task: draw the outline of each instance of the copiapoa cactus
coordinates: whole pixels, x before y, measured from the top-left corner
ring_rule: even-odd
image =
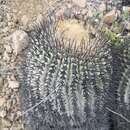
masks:
[[[19,79],[21,86],[20,92],[21,96],[21,109],[25,112],[24,119],[26,128],[30,130],[118,130],[116,129],[128,130],[130,126],[126,121],[127,128],[123,125],[120,124],[121,120],[107,109],[118,110],[128,114],[129,106],[123,107],[120,103],[128,104],[130,103],[129,96],[129,86],[126,79],[129,78],[129,52],[127,48],[127,42],[122,49],[122,46],[120,49],[110,43],[109,39],[100,30],[101,27],[97,28],[97,26],[92,24],[87,18],[86,8],[82,8],[71,3],[65,1],[57,3],[57,6],[47,12],[47,18],[41,22],[36,24],[32,30],[27,33],[30,39],[29,44],[23,55],[23,60],[20,65]]]

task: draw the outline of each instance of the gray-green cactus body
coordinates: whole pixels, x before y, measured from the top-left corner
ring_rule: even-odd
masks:
[[[38,24],[34,27],[32,31],[28,32],[29,38],[30,38],[29,45],[24,53],[23,61],[20,65],[20,69],[19,80],[21,84],[20,95],[21,93],[21,108],[25,113],[24,119],[26,128],[30,130],[118,130],[126,130],[130,128],[128,123],[121,125],[120,123],[125,121],[112,113],[106,108],[109,108],[118,112],[125,113],[126,117],[128,117],[130,108],[129,107],[130,100],[129,99],[129,70],[130,72],[129,63],[129,47],[127,47],[128,43],[121,47],[117,47],[110,44],[105,36],[100,32],[96,30],[95,39],[89,40],[89,42],[85,40],[82,41],[84,46],[72,46],[76,44],[75,39],[66,40],[62,37],[57,37],[57,29],[56,25],[57,19],[55,15],[59,7],[57,7],[47,14],[47,19]],[[64,18],[67,19],[72,19],[76,17],[74,13],[73,16],[69,15],[70,18]],[[77,17],[79,21],[82,20],[81,17]],[[86,19],[85,24],[91,24],[87,21]],[[73,8],[69,10],[73,12]],[[123,106],[121,105],[126,104]]]
[[[22,62],[21,67],[21,72],[20,76],[21,86],[21,102],[22,110],[26,111],[44,99],[46,99],[35,108],[27,113],[25,116],[26,127],[30,128],[32,130],[47,130],[51,129],[60,130],[64,129],[69,130],[73,129],[84,130],[109,130],[110,126],[109,119],[109,113],[105,108],[108,104],[107,97],[108,97],[107,93],[109,89],[111,78],[111,53],[109,45],[106,39],[102,36],[96,38],[95,43],[96,50],[91,56],[86,53],[80,56],[76,52],[73,56],[73,50],[64,48],[66,49],[61,48],[59,49],[54,46],[63,40],[57,41],[54,36],[53,27],[52,28],[53,23],[50,24],[45,22],[40,27],[38,26],[34,30],[29,33],[30,41],[29,47],[25,51],[23,64]],[[86,51],[91,51],[90,49]],[[52,91],[57,90],[54,92]]]
[[[112,79],[110,87],[111,88],[110,93],[112,92],[114,94],[111,94],[113,100],[111,100],[111,109],[129,119],[130,115],[130,86],[129,82],[130,76],[130,62],[129,64],[130,56],[130,52],[129,39],[125,39],[123,43],[119,46],[115,45],[113,45],[111,51],[112,49],[112,55],[113,59],[112,63],[113,69],[112,78],[110,79]],[[123,118],[119,118],[119,116],[112,114],[113,129],[124,130],[128,130],[130,129],[130,125],[129,121],[124,120]],[[112,105],[115,104],[117,105]]]

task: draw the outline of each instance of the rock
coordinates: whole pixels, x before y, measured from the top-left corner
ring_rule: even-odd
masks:
[[[130,31],[130,22],[126,22],[125,26],[126,24],[125,28],[129,31]]]
[[[86,0],[72,0],[72,2],[79,6],[83,8],[86,6]]]
[[[6,110],[1,110],[0,108],[0,117],[3,118],[7,115],[7,114]]]
[[[10,89],[7,87],[8,90],[6,90],[4,91],[6,95],[4,96],[7,97],[12,94],[12,89]],[[8,100],[8,99],[9,98],[5,99]],[[8,87],[8,84],[7,85]]]
[[[130,14],[130,7],[126,6],[123,6],[123,11],[128,11]]]
[[[8,116],[8,118],[10,121],[14,121],[16,114],[14,113],[10,113]]]
[[[7,16],[8,21],[11,21],[12,19],[12,14],[8,13],[7,12],[6,18]]]
[[[116,20],[117,16],[116,10],[111,10],[113,11],[108,12],[103,18],[104,23],[108,24],[108,25],[112,24],[113,21]]]
[[[29,41],[29,37],[28,37],[27,33],[21,30],[18,30],[14,32],[11,37],[13,43],[11,44],[14,51],[15,55],[20,54],[21,51],[27,47]]]
[[[10,121],[6,119],[2,119],[2,126],[5,127],[11,127],[11,122]]]
[[[10,45],[4,45],[5,48],[7,53],[12,53],[12,49]]]
[[[7,54],[6,50],[3,55],[3,60],[7,62],[8,62],[12,59],[9,57],[9,54]]]
[[[23,15],[21,19],[21,21],[23,25],[23,26],[27,26],[29,21],[28,17],[26,16],[28,15]]]
[[[93,17],[93,14],[91,10],[89,8],[88,12],[87,16],[88,14],[88,17]]]
[[[12,104],[11,100],[8,100],[6,106],[7,111],[9,111],[12,105]]]
[[[19,88],[19,82],[17,81],[8,81],[9,85],[8,86],[9,88],[14,89]]]
[[[1,108],[4,104],[6,100],[4,99],[6,98],[0,97],[0,106]]]
[[[22,125],[20,124],[16,125],[18,126],[14,126],[9,129],[11,130],[24,130]]]
[[[106,4],[103,2],[102,2],[99,7],[99,11],[104,12],[106,11]]]

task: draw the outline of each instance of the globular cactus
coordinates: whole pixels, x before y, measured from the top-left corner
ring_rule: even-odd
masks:
[[[114,45],[111,47],[113,60],[112,59],[112,64],[113,68],[112,71],[113,71],[111,80],[112,79],[110,87],[111,89],[111,95],[113,100],[111,102],[111,107],[114,111],[119,113],[120,114],[125,115],[123,116],[127,118],[125,119],[130,119],[130,86],[129,82],[130,78],[130,44],[129,46],[130,39],[128,38],[129,39],[125,39],[123,43],[120,44],[122,45]],[[130,128],[130,122],[129,120],[127,121],[124,120],[118,116],[114,114],[112,114],[113,129],[124,130],[129,130]],[[112,105],[115,104],[117,105]]]
[[[28,48],[24,51],[23,61],[20,66],[19,80],[21,84],[21,88],[20,92],[21,96],[21,103],[22,111],[26,112],[24,117],[25,123],[25,127],[30,130],[100,130],[110,130],[114,129],[119,128],[117,124],[120,124],[120,121],[113,121],[118,117],[114,117],[113,114],[106,109],[108,107],[114,110],[118,107],[121,110],[118,99],[122,102],[122,96],[122,92],[120,87],[124,86],[125,88],[129,89],[129,87],[125,86],[125,83],[120,86],[120,81],[125,81],[122,77],[122,72],[128,73],[129,69],[125,70],[123,65],[125,65],[124,61],[121,60],[122,56],[118,59],[118,54],[124,55],[128,57],[127,51],[123,53],[120,52],[112,46],[106,36],[101,32],[87,19],[86,14],[83,15],[81,8],[80,13],[75,12],[80,8],[64,2],[66,3],[60,3],[53,9],[47,13],[47,18],[43,21],[35,26],[34,29],[29,32],[28,33],[30,39]],[[60,10],[65,7],[64,13],[59,14]],[[125,91],[126,98],[125,101],[129,101],[127,92]],[[118,97],[117,91],[119,91],[120,100]],[[120,62],[117,61],[120,59]],[[128,60],[125,62],[129,62]],[[120,66],[116,65],[120,64]]]

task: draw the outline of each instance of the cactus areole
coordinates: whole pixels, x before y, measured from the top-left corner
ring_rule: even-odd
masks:
[[[105,108],[106,106],[110,106],[111,97],[109,95],[111,89],[110,86],[112,71],[111,65],[112,61],[111,51],[108,40],[97,28],[93,23],[88,20],[87,13],[87,8],[82,8],[69,2],[64,1],[58,3],[51,9],[47,13],[47,18],[41,22],[36,24],[32,30],[28,33],[30,40],[29,45],[24,52],[23,57],[23,61],[20,65],[20,71],[19,78],[21,85],[20,93],[21,95],[21,108],[25,113],[24,115],[25,127],[30,130],[110,130],[112,125],[110,120],[111,120],[110,114]]]

